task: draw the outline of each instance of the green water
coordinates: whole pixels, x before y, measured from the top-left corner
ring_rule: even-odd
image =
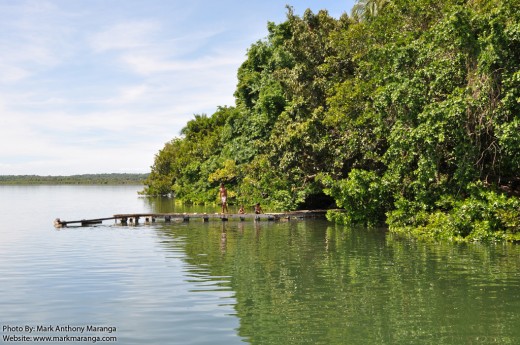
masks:
[[[116,213],[177,212],[216,212],[219,207],[185,208],[167,199],[149,199],[137,197],[135,186],[0,186],[0,314],[1,344],[25,344],[18,341],[6,341],[4,337],[35,335],[9,328],[41,325],[78,326],[94,325],[116,328],[112,333],[91,331],[83,335],[117,337],[117,342],[96,342],[100,344],[148,345],[181,344],[421,344],[520,344],[520,246],[511,244],[429,244],[397,238],[380,229],[346,229],[321,220],[280,222],[200,221],[145,224],[124,227],[109,221],[97,226],[55,229],[52,224],[56,216],[66,220],[106,217]],[[55,336],[79,335],[66,330],[36,334]],[[79,344],[60,341],[31,342],[31,344]]]
[[[236,301],[234,308],[241,324],[236,333],[253,344],[520,344],[520,251],[517,245],[470,245],[464,246],[416,243],[395,238],[381,230],[347,229],[322,221],[299,221],[282,223],[255,223],[193,224],[161,228],[160,232],[164,248],[185,250],[188,263],[194,267],[193,275],[203,275],[220,282],[222,288],[233,290]]]

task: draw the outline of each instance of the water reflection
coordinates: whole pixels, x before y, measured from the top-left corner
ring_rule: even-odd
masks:
[[[172,240],[162,242],[169,250],[185,252],[190,282],[195,283],[199,292],[223,292],[218,305],[231,305],[240,319],[239,335],[251,343],[266,344],[412,344],[423,343],[442,344],[481,343],[481,339],[503,344],[517,343],[520,338],[520,331],[517,326],[520,322],[520,248],[509,244],[499,245],[460,245],[419,243],[394,237],[383,230],[349,229],[334,226],[324,221],[307,220],[275,223],[269,222],[212,221],[208,223],[170,224],[158,229],[160,236]]]
[[[149,205],[150,209],[157,213],[163,213],[172,212],[175,208],[175,199],[173,198],[160,196],[156,197],[152,196],[143,196],[142,199]]]
[[[196,205],[196,206],[184,204],[180,202],[174,198],[166,196],[147,196],[141,198],[148,206],[152,212],[159,213],[182,213],[186,212],[203,213],[215,213],[220,212],[220,207],[213,205]],[[233,212],[233,208],[231,206],[229,211]]]
[[[381,230],[345,229],[320,221],[260,222],[219,221],[161,222],[125,227],[111,225],[55,230],[51,222],[57,216],[72,219],[90,218],[128,212],[218,212],[218,206],[191,208],[176,204],[170,199],[136,198],[136,187],[2,187],[0,193],[4,223],[0,232],[0,319],[9,324],[98,324],[118,327],[118,341],[123,344],[225,344],[247,342],[261,344],[518,344],[520,317],[520,245],[470,245],[428,244],[399,239]]]

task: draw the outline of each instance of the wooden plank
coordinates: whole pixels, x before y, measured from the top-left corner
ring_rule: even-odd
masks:
[[[59,223],[65,226],[69,224],[73,224],[96,223],[98,224],[105,220],[113,220],[116,218],[112,217],[106,217],[106,218],[86,219],[70,221],[60,220],[56,223]]]
[[[99,224],[106,220],[118,220],[127,222],[132,219],[137,223],[138,220],[144,218],[152,221],[153,222],[158,218],[162,218],[167,222],[173,219],[181,219],[184,221],[188,221],[192,218],[197,219],[202,219],[206,221],[210,219],[220,219],[224,221],[226,220],[235,219],[242,221],[246,219],[263,220],[273,220],[296,218],[302,219],[309,218],[324,217],[326,213],[326,210],[300,210],[302,211],[297,211],[277,213],[270,213],[256,214],[252,213],[238,214],[204,213],[140,213],[116,214],[111,217],[76,220],[72,221],[60,220],[58,217],[53,224],[57,227],[66,226],[70,224],[79,224],[84,225]]]

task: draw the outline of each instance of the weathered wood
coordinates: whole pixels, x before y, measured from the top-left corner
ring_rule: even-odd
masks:
[[[91,219],[86,219],[70,221],[60,220],[58,217],[54,222],[55,227],[65,227],[70,224],[79,224],[85,226],[96,224],[100,224],[106,220],[113,220],[118,221],[123,225],[133,224],[138,225],[140,218],[144,218],[146,224],[150,224],[150,218],[153,224],[158,219],[162,219],[166,222],[169,222],[173,219],[178,219],[187,222],[191,219],[202,219],[205,223],[211,219],[219,219],[222,221],[228,221],[234,219],[242,221],[249,219],[256,221],[264,220],[275,221],[282,219],[295,219],[322,218],[326,215],[326,210],[303,210],[297,211],[278,213],[270,213],[260,214],[248,213],[244,214],[198,213],[142,213],[120,214],[116,214],[110,217]]]
[[[70,224],[80,224],[83,226],[94,224],[99,224],[103,222],[101,221],[107,220],[111,220],[116,219],[113,217],[107,217],[103,218],[91,219],[86,219],[70,221],[61,220],[57,218],[54,223],[56,227],[64,227]]]

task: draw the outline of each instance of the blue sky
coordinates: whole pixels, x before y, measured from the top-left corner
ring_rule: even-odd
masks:
[[[14,174],[63,175],[114,172],[140,173],[149,171],[155,155],[166,142],[179,135],[181,128],[196,114],[212,114],[218,106],[234,105],[233,93],[237,82],[236,73],[251,44],[265,37],[267,21],[279,23],[285,20],[287,4],[293,6],[296,14],[301,15],[307,7],[316,12],[323,8],[336,18],[345,12],[349,13],[356,0],[292,0],[217,1],[207,0],[0,0],[0,175]]]

